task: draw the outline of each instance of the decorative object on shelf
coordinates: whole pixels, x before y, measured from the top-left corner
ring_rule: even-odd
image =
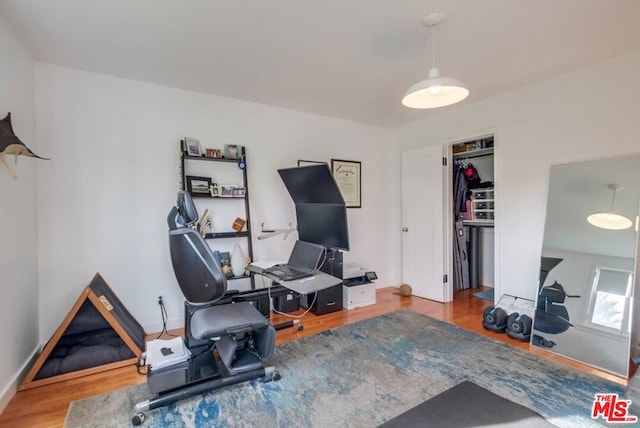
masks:
[[[200,228],[200,232],[203,237],[204,237],[209,233],[212,231],[212,221],[211,216],[207,215],[201,224]]]
[[[234,249],[231,256],[231,264],[232,272],[235,277],[239,277],[244,275],[246,267],[248,263],[240,245],[235,243]]]
[[[235,185],[220,185],[220,196],[223,197],[232,197],[234,196],[233,192],[238,187]]]
[[[316,165],[320,164],[327,165],[328,168],[328,163],[326,162],[317,161],[307,160],[298,160],[297,165],[298,167],[305,166]]]
[[[212,183],[211,178],[207,177],[190,176],[186,176],[187,191],[193,195],[201,195],[210,193],[210,187]]]
[[[241,159],[242,155],[242,146],[239,145],[225,144],[224,149],[224,158],[229,159]]]
[[[221,158],[221,152],[219,149],[207,148],[206,147],[205,153],[205,157],[210,158]]]
[[[232,225],[232,229],[237,232],[241,232],[244,227],[247,221],[239,217],[235,219]]]
[[[17,157],[21,155],[45,160],[49,160],[49,159],[41,157],[32,152],[15,134],[11,122],[11,113],[9,112],[0,122],[0,166],[4,168],[12,178],[17,179],[16,175],[9,167],[4,159],[3,155],[15,155],[15,161],[17,164]]]
[[[209,190],[210,190],[211,197],[219,197],[220,195],[219,188],[217,184],[216,183],[212,183],[210,186]]]
[[[331,162],[331,168],[332,174],[341,193],[345,202],[345,206],[348,208],[361,208],[361,162],[355,161],[332,159]]]
[[[185,150],[187,154],[186,155],[199,157],[202,156],[202,153],[200,145],[200,141],[197,139],[189,137],[185,137]]]
[[[214,255],[220,264],[223,272],[225,276],[229,277],[233,276],[231,265],[231,256],[229,252],[213,251]]]
[[[243,187],[237,187],[233,189],[232,192],[233,197],[245,197],[246,195],[246,189]]]
[[[413,85],[408,89],[402,100],[402,104],[410,108],[421,109],[442,107],[457,103],[465,99],[470,93],[459,80],[451,78],[441,77],[438,69],[435,64],[435,27],[444,20],[444,15],[440,13],[434,13],[427,16],[423,19],[423,25],[427,27],[431,30],[432,38],[432,67],[429,72],[428,78]]]

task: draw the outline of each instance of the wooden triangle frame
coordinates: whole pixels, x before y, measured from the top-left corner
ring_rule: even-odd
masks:
[[[46,385],[117,368],[132,365],[138,362],[143,351],[136,342],[127,332],[112,313],[114,307],[109,298],[116,301],[112,302],[125,308],[100,275],[98,272],[90,285],[86,286],[65,318],[45,346],[33,366],[24,379],[18,390],[23,390]],[[91,303],[119,336],[135,356],[127,359],[49,377],[36,380],[34,379],[71,323],[83,304],[87,300]],[[97,295],[90,286],[97,280],[102,282],[102,286],[108,293]],[[131,315],[124,309],[127,315]],[[104,295],[111,294],[111,296]]]

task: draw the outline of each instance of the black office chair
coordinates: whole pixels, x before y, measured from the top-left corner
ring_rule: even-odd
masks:
[[[157,370],[150,369],[147,376],[147,384],[151,393],[158,394],[155,398],[136,404],[132,422],[137,426],[145,420],[144,411],[149,411],[188,397],[224,386],[262,377],[265,381],[278,380],[280,376],[273,367],[265,367],[264,362],[271,358],[275,345],[275,329],[259,311],[249,302],[235,302],[231,299],[225,299],[227,281],[220,265],[207,243],[193,226],[198,220],[197,211],[189,194],[179,190],[177,204],[168,215],[170,253],[175,276],[185,298],[185,342],[192,355],[189,361]]]

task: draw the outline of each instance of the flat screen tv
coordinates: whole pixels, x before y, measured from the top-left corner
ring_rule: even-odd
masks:
[[[295,204],[299,239],[305,241],[319,244],[331,249],[349,250],[349,243],[347,214],[344,200],[327,165],[312,165],[294,168],[280,169],[278,171]]]

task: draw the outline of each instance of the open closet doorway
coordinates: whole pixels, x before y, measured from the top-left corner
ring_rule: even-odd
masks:
[[[486,135],[449,145],[451,158],[451,187],[453,206],[450,215],[452,222],[452,292],[469,289],[477,289],[477,296],[494,302],[496,246],[495,233],[495,214],[499,206],[496,196],[495,188],[494,135]]]

